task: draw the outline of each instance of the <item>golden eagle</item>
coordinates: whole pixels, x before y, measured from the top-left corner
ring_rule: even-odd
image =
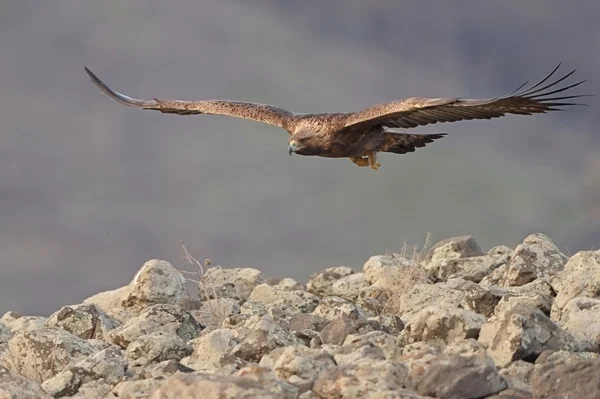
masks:
[[[537,84],[521,91],[527,82],[507,95],[492,99],[465,99],[457,97],[443,98],[423,98],[417,97],[377,104],[357,112],[347,113],[296,113],[270,105],[255,103],[221,100],[191,101],[159,99],[143,100],[130,97],[111,89],[86,67],[86,71],[94,83],[105,93],[124,105],[179,115],[206,114],[231,116],[271,124],[284,129],[290,134],[288,152],[308,156],[317,156],[333,158],[350,158],[355,164],[376,169],[380,167],[377,156],[377,152],[389,152],[399,154],[410,152],[446,135],[446,133],[424,134],[412,134],[387,130],[391,128],[409,128],[441,122],[453,122],[462,120],[491,119],[510,114],[528,115],[558,110],[567,105],[584,105],[568,101],[585,95],[555,95],[580,85],[583,81],[557,88],[558,84],[572,75],[575,70],[551,83],[544,84],[559,69],[560,63],[553,71]]]

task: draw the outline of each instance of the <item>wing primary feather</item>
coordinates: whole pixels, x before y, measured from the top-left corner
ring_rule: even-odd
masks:
[[[115,91],[109,87],[101,80],[90,70],[86,67],[84,67],[86,72],[89,76],[94,84],[100,88],[103,92],[122,104],[129,106],[136,107],[152,109],[156,109],[160,106],[154,101],[149,101],[133,98],[121,93]]]

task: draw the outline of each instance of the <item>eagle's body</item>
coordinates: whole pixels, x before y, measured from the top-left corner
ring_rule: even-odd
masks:
[[[585,95],[551,96],[581,85],[584,80],[559,89],[554,86],[572,75],[574,71],[552,83],[542,86],[558,69],[558,65],[547,77],[532,87],[516,94],[524,85],[507,96],[491,99],[433,98],[411,98],[374,105],[358,112],[348,113],[322,113],[300,114],[266,104],[222,100],[190,101],[157,99],[149,100],[135,99],[113,90],[106,85],[87,68],[86,72],[101,90],[122,104],[135,107],[182,115],[203,114],[224,115],[266,123],[285,129],[290,134],[288,152],[301,155],[334,158],[349,158],[358,166],[370,166],[377,170],[380,165],[377,159],[377,152],[407,153],[443,137],[446,133],[426,134],[413,134],[390,131],[389,128],[409,128],[441,122],[452,122],[461,120],[490,119],[510,114],[528,115],[558,110],[563,106],[580,105],[566,101]]]

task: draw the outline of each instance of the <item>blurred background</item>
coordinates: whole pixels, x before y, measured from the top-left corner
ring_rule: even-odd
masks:
[[[540,80],[562,60],[564,72],[579,68],[571,81],[590,79],[578,92],[600,94],[600,2],[548,0],[476,2],[305,0],[156,0],[84,2],[77,0],[0,2],[0,310],[43,315],[102,291],[126,285],[145,261],[157,257],[182,267],[181,239],[192,253],[227,267],[253,266],[269,277],[293,277],[304,281],[312,272],[341,264],[360,269],[368,256],[401,249],[403,242],[421,246],[428,231],[434,240],[471,233],[485,250],[500,243],[514,247],[533,231],[547,233],[567,254],[600,246],[600,108],[595,97],[583,99],[592,106],[546,115],[431,125],[416,130],[423,132],[450,132],[449,136],[409,155],[382,154],[380,171],[357,167],[346,159],[322,159],[287,155],[287,132],[267,125],[219,116],[175,116],[123,107],[100,92],[84,73],[84,64],[117,90],[133,96],[179,99],[228,99],[269,103],[300,112],[355,111],[375,103],[413,96],[495,97],[511,91],[523,82]]]

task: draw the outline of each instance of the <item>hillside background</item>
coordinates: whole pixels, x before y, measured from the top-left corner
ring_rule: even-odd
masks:
[[[596,98],[584,99],[593,106],[550,115],[437,125],[417,129],[424,132],[449,132],[450,136],[415,153],[403,156],[381,155],[382,168],[377,172],[340,160],[288,156],[285,132],[267,125],[215,116],[180,117],[125,108],[101,94],[84,73],[85,64],[115,89],[134,96],[191,99],[223,98],[276,104],[298,112],[358,110],[374,103],[412,96],[494,97],[511,91],[523,82],[540,79],[562,60],[564,72],[577,67],[576,77],[590,80],[580,92],[600,93],[600,3],[595,1],[519,0],[489,2],[372,0],[368,1],[180,0],[166,2],[156,0],[84,2],[77,0],[0,2],[0,313],[11,310],[42,315],[98,292],[126,284],[144,261],[156,257],[182,265],[180,240],[220,265],[259,267],[266,275],[302,278],[333,264],[359,268],[370,255],[401,248],[402,242],[421,244],[427,231],[436,239],[471,233],[485,249],[497,244],[516,245],[530,232],[546,232],[566,253],[600,246],[600,133],[600,109]]]

